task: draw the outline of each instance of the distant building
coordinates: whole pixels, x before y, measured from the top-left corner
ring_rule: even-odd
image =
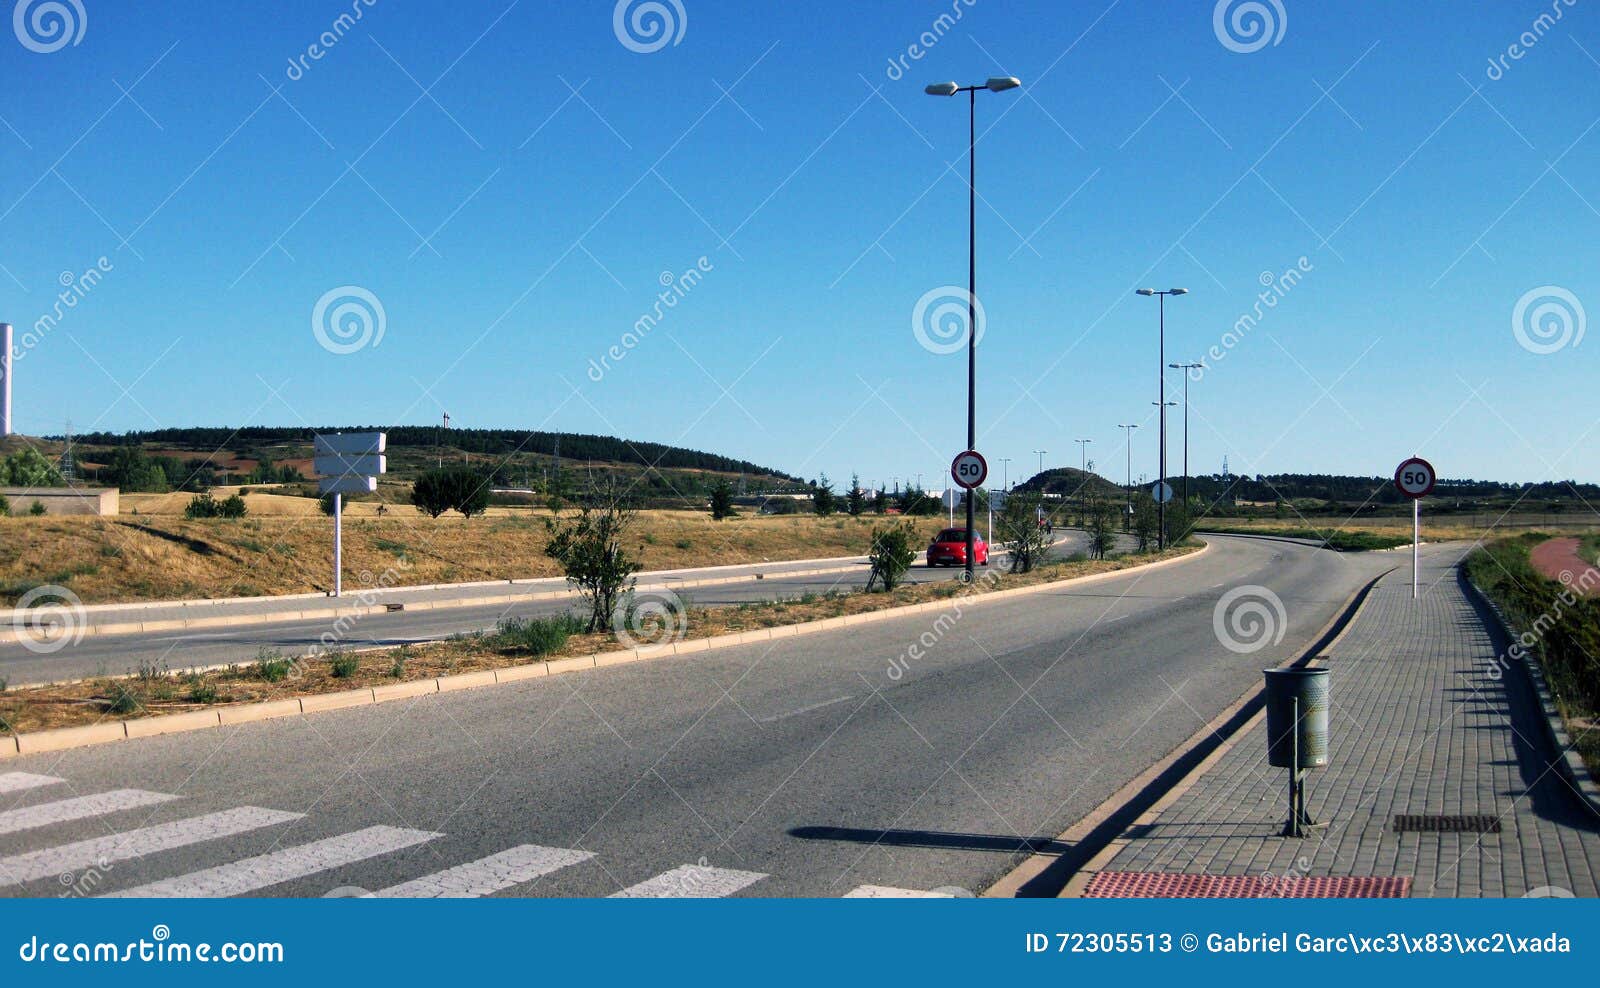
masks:
[[[0,493],[9,502],[11,515],[27,515],[36,503],[42,505],[47,515],[77,515],[114,516],[119,514],[119,491],[114,488],[7,488],[0,488]]]

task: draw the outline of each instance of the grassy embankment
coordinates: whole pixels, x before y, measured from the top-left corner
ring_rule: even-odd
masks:
[[[138,513],[112,518],[0,517],[0,606],[9,606],[34,586],[65,586],[87,604],[198,598],[243,597],[324,592],[330,584],[332,522],[305,499],[256,494],[249,497],[251,515],[243,519],[184,520],[172,494],[153,496],[177,505],[175,514],[152,514],[157,504],[145,500]],[[467,520],[453,514],[433,520],[409,508],[395,508],[382,518],[368,512],[347,514],[344,527],[345,588],[352,591],[379,584],[396,586],[561,576],[559,566],[544,555],[550,513],[543,509],[494,509],[486,516]],[[740,515],[719,523],[697,512],[647,511],[639,513],[632,547],[647,570],[864,554],[872,529],[882,518]],[[930,537],[945,521],[938,517],[917,519],[920,537]],[[140,496],[125,498],[124,512],[141,504]],[[278,514],[302,506],[310,506],[305,515]]]
[[[335,649],[304,658],[264,650],[255,661],[217,670],[181,672],[149,666],[124,677],[105,677],[54,686],[0,689],[0,735],[206,709],[211,706],[275,700],[384,685],[607,652],[626,647],[610,632],[582,634],[583,623],[565,615],[551,618],[503,623],[495,634],[459,636],[437,643],[359,651]],[[691,640],[863,613],[898,606],[959,598],[975,592],[956,581],[901,586],[890,592],[809,595],[787,600],[719,607],[697,607],[689,600],[669,619],[673,638]],[[1047,563],[1024,575],[987,571],[975,588],[978,593],[1021,587],[1121,569],[1198,550],[1188,544],[1165,552],[1089,561],[1076,557]]]
[[[1536,635],[1538,641],[1531,651],[1536,655],[1557,698],[1557,703],[1578,749],[1592,773],[1600,773],[1600,730],[1596,729],[1600,711],[1600,598],[1578,596],[1559,582],[1544,578],[1530,565],[1530,551],[1549,537],[1538,532],[1492,541],[1469,555],[1465,564],[1468,577],[1499,605],[1517,632]]]
[[[1325,529],[1253,522],[1229,519],[1220,523],[1200,522],[1196,527],[1203,531],[1276,536],[1286,538],[1321,540],[1331,549],[1338,551],[1366,551],[1393,548],[1411,543],[1410,533],[1402,536],[1369,528],[1347,527],[1330,527]]]

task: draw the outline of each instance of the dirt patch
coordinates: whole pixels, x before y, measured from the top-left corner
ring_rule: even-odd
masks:
[[[1533,548],[1529,557],[1531,565],[1546,579],[1555,580],[1574,587],[1577,592],[1592,596],[1600,591],[1600,572],[1580,555],[1580,539],[1575,537],[1549,539]],[[1581,579],[1586,570],[1590,575],[1588,579]]]

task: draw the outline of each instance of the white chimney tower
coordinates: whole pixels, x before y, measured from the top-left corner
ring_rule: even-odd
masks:
[[[0,323],[0,436],[12,435],[13,326],[8,323]]]

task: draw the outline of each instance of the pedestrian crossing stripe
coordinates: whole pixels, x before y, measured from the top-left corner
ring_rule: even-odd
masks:
[[[702,865],[684,865],[612,894],[612,898],[717,898],[729,895],[769,876],[761,873],[719,868]]]
[[[160,852],[236,835],[269,826],[301,819],[301,814],[247,806],[127,831],[0,858],[0,881],[25,882],[49,876],[68,876],[79,869],[98,868]]]
[[[4,794],[22,791],[63,782],[59,778],[23,772],[0,773],[0,794]]]
[[[587,860],[594,856],[592,852],[530,845],[517,846],[502,852],[378,891],[373,896],[381,898],[474,898],[493,894]]]
[[[109,897],[223,897],[240,895],[410,847],[443,836],[437,833],[384,826],[374,826],[357,831],[275,851],[114,893]]]
[[[84,796],[33,805],[0,813],[0,834],[14,833],[162,803],[178,798],[171,795],[132,789],[121,789]]]
[[[952,894],[943,892],[927,891],[872,885],[861,885],[847,893],[843,898],[955,898]]]

